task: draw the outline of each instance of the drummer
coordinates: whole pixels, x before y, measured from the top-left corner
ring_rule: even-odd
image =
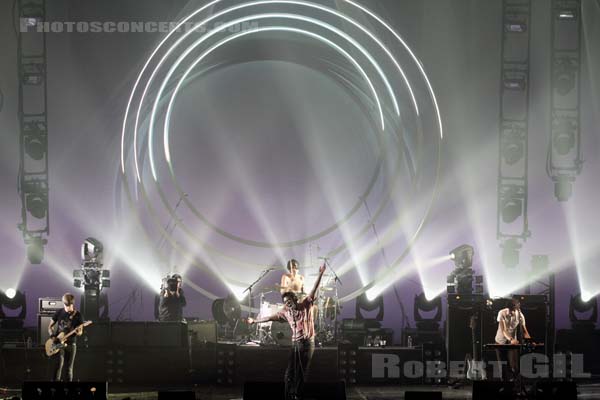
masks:
[[[299,295],[304,294],[304,277],[298,273],[299,263],[296,259],[292,259],[287,262],[287,268],[288,272],[281,276],[280,290],[281,294],[289,292],[293,292]]]

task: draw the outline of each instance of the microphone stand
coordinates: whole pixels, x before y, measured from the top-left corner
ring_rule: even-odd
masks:
[[[335,288],[335,293],[334,316],[334,341],[338,342],[337,341],[338,335],[338,298],[339,300],[338,291],[338,287],[336,283]],[[328,266],[334,277],[334,282],[339,283],[340,286],[343,286],[341,279],[339,277],[333,268],[332,268],[328,257],[323,257],[324,262]]]
[[[270,272],[276,269],[272,268],[269,268],[267,269],[262,271],[259,277],[252,283],[251,283],[249,287],[245,289],[242,293],[249,292],[249,297],[248,295],[249,301],[249,309],[248,313],[250,318],[252,315],[252,290],[255,285],[265,276]]]
[[[252,290],[255,285],[260,281],[270,272],[276,269],[274,268],[269,268],[267,269],[262,271],[259,277],[245,289],[242,293],[249,292],[248,299],[248,317],[252,319]],[[256,324],[256,331],[255,335],[258,336],[259,324]]]
[[[334,281],[339,282],[340,285],[343,286],[341,279],[339,277],[333,268],[332,268],[328,257],[319,257],[319,258],[324,260],[324,263],[328,266],[334,277]]]

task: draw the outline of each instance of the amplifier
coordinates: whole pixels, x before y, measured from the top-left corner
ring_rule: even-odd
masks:
[[[54,312],[63,308],[62,298],[48,297],[44,298],[38,298],[38,314],[54,314]]]
[[[192,322],[188,321],[187,324],[188,335],[189,335],[191,339],[191,343],[194,345],[210,343],[217,343],[217,323],[214,321],[200,321]]]
[[[52,320],[52,316],[48,314],[38,314],[37,318],[38,326],[38,333],[37,340],[38,344],[43,345],[48,340],[50,336],[48,333],[48,328]]]

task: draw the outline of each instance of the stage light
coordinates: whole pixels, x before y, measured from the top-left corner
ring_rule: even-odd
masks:
[[[42,21],[45,14],[44,7],[42,2],[25,2],[21,7],[21,18],[25,19],[29,22],[33,19],[40,21]]]
[[[586,296],[582,293],[575,296],[571,296],[569,307],[569,318],[573,327],[585,327],[593,329],[598,319],[598,303],[596,297],[591,297]],[[591,314],[586,318],[581,315],[587,313]]]
[[[524,155],[524,142],[523,138],[514,133],[506,136],[503,140],[502,149],[502,155],[505,162],[510,165],[513,165],[522,159]]]
[[[515,221],[522,213],[523,207],[522,201],[518,199],[509,199],[504,199],[502,206],[502,219],[504,223],[511,223]]]
[[[461,294],[472,293],[473,271],[472,266],[474,251],[473,247],[465,244],[454,249],[449,253],[451,258],[454,262],[455,268],[447,278],[447,292],[451,294],[457,293]]]
[[[81,247],[81,257],[82,259],[81,268],[73,271],[73,285],[77,288],[83,287],[84,291],[82,298],[81,307],[84,318],[95,321],[100,318],[100,309],[103,304],[100,304],[101,290],[110,286],[109,271],[103,268],[103,244],[98,240],[89,236],[83,243]]]
[[[572,182],[574,182],[575,178],[569,175],[560,175],[553,177],[554,184],[554,192],[556,197],[558,201],[562,202],[566,201],[571,197],[572,193]]]
[[[522,73],[506,73],[503,78],[502,82],[505,90],[521,91],[525,90],[527,86],[527,81],[526,76]]]
[[[574,119],[569,118],[559,117],[554,120],[553,129],[553,148],[558,154],[563,156],[568,154],[574,147],[576,139],[576,133],[577,125]]]
[[[27,247],[27,258],[31,264],[39,264],[43,261],[44,255],[44,246],[47,242],[47,240],[40,237],[33,237],[25,240]]]
[[[27,310],[26,305],[26,295],[22,292],[12,288],[0,293],[0,327],[4,329],[19,329],[23,327],[23,325]],[[13,310],[11,311],[20,310],[16,316],[7,316],[4,309]]]
[[[523,33],[527,31],[527,26],[525,22],[523,21],[507,21],[509,22],[505,22],[504,27],[505,32],[516,33]]]
[[[365,292],[356,298],[356,313],[355,317],[362,320],[366,319],[363,315],[362,311],[369,312],[377,310],[379,311],[374,319],[378,321],[382,321],[384,316],[384,302],[383,295],[380,295],[370,300]]]
[[[508,268],[514,268],[518,265],[519,261],[519,252],[522,246],[517,240],[516,238],[511,238],[503,242],[501,246],[503,250],[502,253],[502,264]]]
[[[103,257],[103,246],[101,242],[95,238],[89,237],[83,242],[81,249],[81,256],[85,268],[89,268],[101,266]]]
[[[503,184],[500,190],[500,200],[502,221],[507,224],[514,223],[523,213],[525,194],[525,190],[523,186],[511,184]]]
[[[230,296],[224,299],[217,299],[213,301],[212,307],[212,311],[213,317],[219,324],[224,325],[231,324],[237,322],[241,317],[241,305],[234,297]]]
[[[556,12],[557,19],[562,20],[574,20],[577,18],[578,14],[576,9],[561,9],[563,10],[558,10],[557,14]]]
[[[27,17],[29,18],[24,18],[25,22],[27,27],[32,27],[37,26],[39,20],[37,18],[33,17]]]
[[[23,85],[35,86],[39,86],[44,82],[45,74],[45,65],[42,63],[32,62],[34,63],[23,64],[22,67],[21,79]]]
[[[472,262],[474,253],[473,247],[465,244],[458,247],[454,249],[449,253],[457,268],[469,268],[472,266]]]
[[[5,294],[7,298],[12,300],[15,296],[16,294],[16,290],[12,288],[10,288],[6,290]]]
[[[553,86],[557,93],[562,96],[569,94],[575,87],[578,64],[577,60],[567,57],[561,57],[556,59],[554,63]]]
[[[484,293],[484,289],[483,282],[484,282],[483,277],[482,275],[476,275],[474,280],[475,285],[474,286],[474,292],[477,294],[482,294]]]
[[[35,218],[42,219],[46,217],[48,209],[48,189],[47,184],[44,180],[32,179],[22,183],[21,189],[25,196],[25,203],[27,211]]]
[[[24,145],[26,154],[35,160],[42,160],[47,151],[47,130],[44,121],[33,121],[24,124]]]
[[[439,323],[442,318],[442,300],[439,296],[431,300],[427,299],[424,293],[415,296],[413,311],[414,319],[418,330],[430,331],[439,330]],[[435,314],[429,318],[424,317],[421,313],[430,313],[435,311]]]

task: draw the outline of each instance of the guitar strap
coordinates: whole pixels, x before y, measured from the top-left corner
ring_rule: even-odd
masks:
[[[518,320],[518,328],[516,331],[516,339],[520,342],[518,343],[523,343],[523,341],[522,341],[524,336],[523,327],[522,321],[521,310],[519,310],[517,315],[516,316]]]

